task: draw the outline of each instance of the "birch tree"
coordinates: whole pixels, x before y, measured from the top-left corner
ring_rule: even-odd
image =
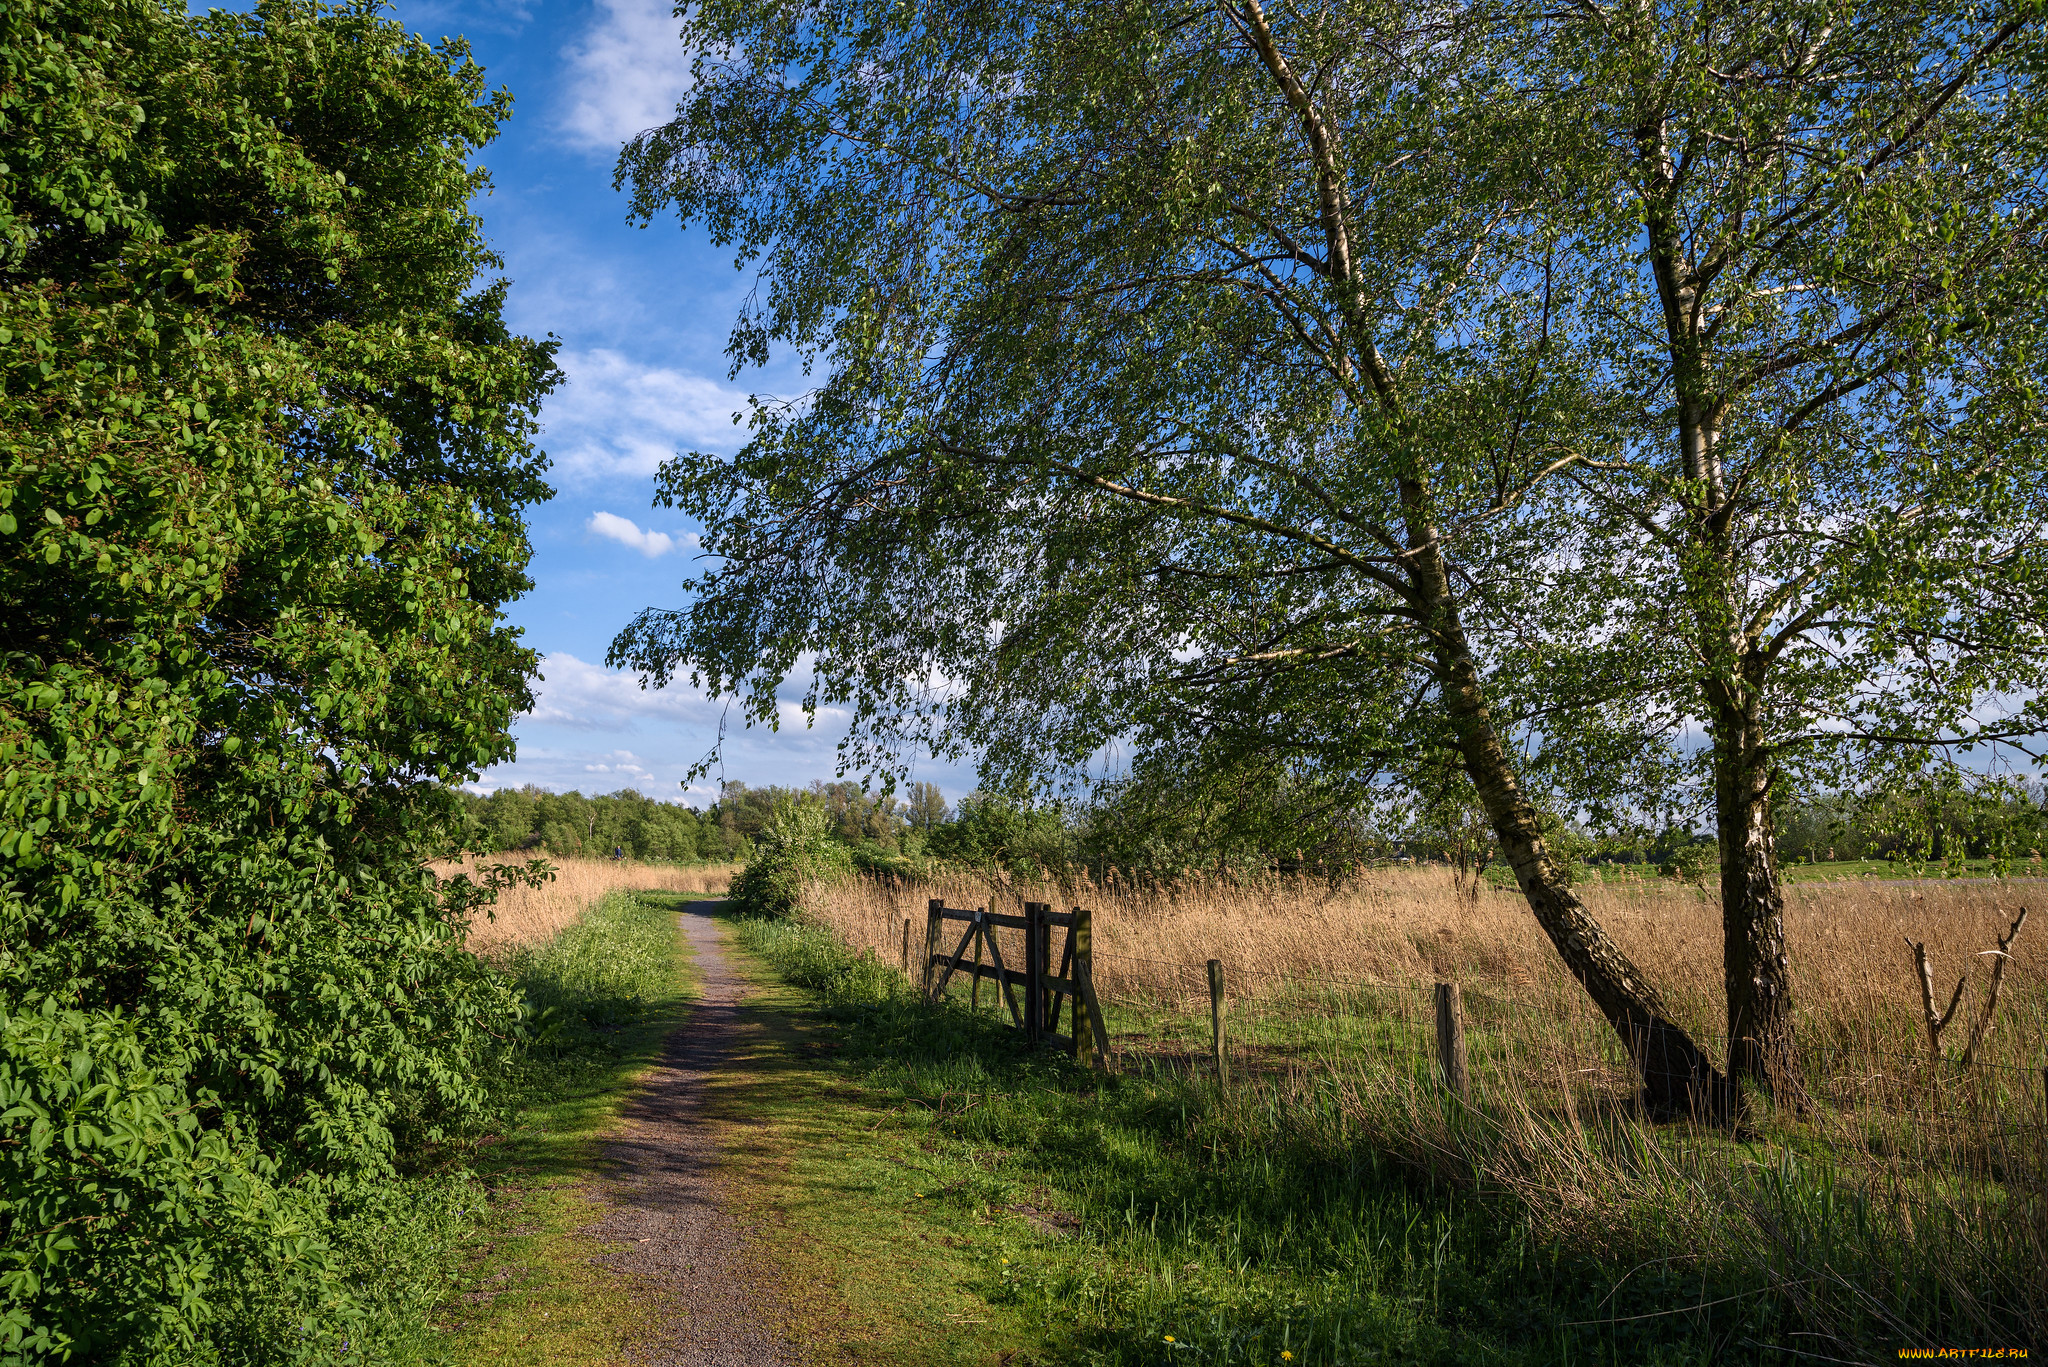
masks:
[[[645,219],[673,209],[756,267],[760,283],[731,336],[735,369],[793,353],[820,377],[809,394],[757,406],[749,445],[734,459],[692,452],[663,470],[659,499],[701,520],[709,559],[681,609],[645,611],[614,643],[613,662],[742,697],[764,722],[801,667],[807,705],[848,705],[848,766],[887,766],[919,747],[978,755],[998,779],[1080,765],[1111,739],[1213,765],[1281,754],[1299,781],[1357,785],[1438,752],[1462,763],[1536,920],[1640,1064],[1648,1103],[1663,1115],[1722,1105],[1723,1080],[1650,982],[1568,888],[1545,841],[1518,743],[1578,730],[1645,671],[1582,567],[1605,564],[1574,501],[1547,494],[1575,464],[1599,367],[1553,325],[1585,307],[1591,281],[1557,257],[1569,204],[1544,178],[1572,152],[1525,89],[1537,18],[1364,1],[1276,9],[1243,4],[762,4],[713,0],[686,12],[696,82],[675,120],[629,144],[619,169]]]
[[[1684,656],[1666,714],[1701,717],[1711,738],[1709,786],[1720,843],[1730,1067],[1767,1083],[1795,1076],[1791,979],[1771,810],[1773,792],[1800,775],[1837,787],[1845,767],[2002,745],[2033,753],[2045,719],[2038,697],[2048,659],[2048,448],[2042,441],[2044,138],[2039,10],[1880,0],[1735,4],[1712,1],[1665,6],[1575,6],[1547,38],[1550,120],[1587,138],[1561,176],[1584,196],[1574,251],[1606,286],[1590,296],[1583,341],[1612,390],[1605,453],[1570,472],[1601,513],[1641,535],[1611,568],[1637,600],[1643,631],[1668,631]]]

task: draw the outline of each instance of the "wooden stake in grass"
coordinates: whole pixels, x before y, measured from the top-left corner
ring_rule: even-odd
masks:
[[[1460,987],[1454,982],[1437,982],[1434,988],[1438,1061],[1445,1084],[1449,1090],[1461,1100],[1467,1099],[1469,1092],[1469,1072]]]
[[[1967,976],[1960,978],[1946,1011],[1937,1011],[1932,971],[1924,942],[1914,942],[1908,936],[1906,941],[1914,956],[1919,979],[1925,1029],[1932,1062],[1938,1066],[1942,1060],[1940,1036],[1956,1012],[1967,981]]]
[[[1966,1069],[1972,1066],[1980,1045],[1991,1029],[2004,974],[2010,959],[2010,949],[2028,916],[2028,908],[2022,907],[2007,933],[2000,937],[1997,950],[1984,952],[1994,956],[1991,981],[1984,1007],[1973,1028],[1962,1057],[1962,1066]]]
[[[1207,961],[1207,973],[1211,1002],[1212,1058],[1218,1086],[1227,1085],[1227,1065],[1223,1019],[1224,978],[1221,960],[1212,958]]]
[[[902,933],[901,954],[902,970],[907,980],[910,976],[910,961],[911,919],[906,917],[902,923]]]
[[[1946,1010],[1937,1011],[1932,969],[1924,942],[1916,942],[1907,936],[1906,942],[1913,953],[1919,980],[1923,1019],[1932,1062],[1937,1066],[1942,1062],[1941,1035],[1956,1015],[1967,984],[1967,970],[1960,978]],[[1999,938],[1998,949],[1982,953],[1995,957],[1991,985],[1985,1004],[1973,1028],[1962,1057],[1962,1064],[1966,1069],[1973,1063],[1978,1049],[1991,1028],[2005,969],[2010,957],[2009,951],[2028,915],[2028,909],[2023,907],[2007,933]]]

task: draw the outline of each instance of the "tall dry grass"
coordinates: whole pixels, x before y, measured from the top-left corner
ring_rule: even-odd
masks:
[[[474,953],[483,957],[499,958],[516,949],[548,943],[611,891],[723,892],[738,869],[732,865],[677,866],[608,859],[554,859],[555,875],[540,886],[517,886],[502,891],[490,909],[473,917],[465,944]],[[436,874],[444,878],[466,873],[475,878],[484,865],[521,862],[504,856],[473,863],[449,863],[435,866]]]
[[[1711,1131],[1655,1131],[1634,1114],[1634,1074],[1615,1036],[1563,968],[1517,892],[1461,895],[1447,869],[1366,873],[1344,888],[1302,879],[1020,887],[959,877],[911,885],[862,880],[811,886],[805,911],[856,950],[896,963],[909,921],[913,966],[922,955],[927,899],[1014,912],[1027,900],[1093,908],[1096,982],[1121,1067],[1200,1069],[1209,1044],[1206,959],[1224,963],[1232,1073],[1247,1084],[1223,1103],[1371,1139],[1430,1167],[1518,1192],[1539,1219],[1605,1245],[1648,1229],[1686,1231],[1685,1257],[1744,1261],[1808,1322],[1847,1341],[1871,1327],[1910,1338],[1917,1320],[1969,1327],[1992,1341],[2048,1330],[2048,1143],[2042,1075],[2048,1012],[2048,908],[2038,905],[2007,966],[1995,1025],[1977,1066],[1964,1075],[1953,1062],[1990,979],[1990,950],[2026,900],[2048,901],[2042,883],[1842,881],[1791,886],[1787,912],[1806,1106],[1777,1108],[1760,1148]],[[1719,1054],[1725,1030],[1719,905],[1698,888],[1652,879],[1591,883],[1580,894],[1706,1047]],[[1474,1105],[1447,1108],[1432,1063],[1431,987],[1440,979],[1462,984],[1470,1023]],[[1927,944],[1944,1005],[1960,974],[1971,979],[1940,1065],[1930,1062],[1909,938]],[[997,943],[1010,967],[1022,966],[1021,935],[1003,930]],[[964,928],[945,922],[946,953]]]
[[[819,884],[806,900],[807,911],[856,949],[871,948],[887,962],[900,952],[902,921],[912,921],[913,954],[921,950],[927,898],[943,897],[949,905],[1017,911],[1024,900],[1089,904],[1095,914],[1096,982],[1104,994],[1172,1000],[1207,988],[1199,970],[1210,957],[1223,961],[1232,998],[1251,1002],[1292,991],[1305,981],[1334,981],[1424,995],[1437,980],[1456,980],[1472,995],[1516,1008],[1549,1025],[1604,1029],[1584,994],[1567,974],[1518,893],[1484,889],[1476,900],[1460,895],[1448,868],[1371,872],[1343,887],[1297,878],[1146,885],[1079,883],[1022,887],[957,877],[926,884]],[[1989,951],[2028,897],[2048,902],[2048,886],[1975,880],[1891,884],[1865,880],[1792,885],[1788,892],[1787,922],[1802,1043],[1815,1054],[1915,1060],[1926,1052],[1914,962],[1905,939],[1926,942],[1944,1000],[1960,974],[1971,978],[1966,1005],[1989,985]],[[1610,880],[1578,889],[1589,908],[1665,995],[1675,1011],[1705,1042],[1725,1033],[1719,904],[1699,888],[1652,878]],[[2048,1035],[2048,907],[2041,907],[2013,948],[1987,1058],[2004,1066],[2037,1066]],[[998,945],[1013,967],[1022,961],[1018,932],[1003,931]],[[1968,1033],[1960,1011],[1951,1040]]]

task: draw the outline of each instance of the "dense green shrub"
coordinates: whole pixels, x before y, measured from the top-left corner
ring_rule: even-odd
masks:
[[[460,812],[448,788],[510,754],[509,717],[529,704],[533,660],[499,613],[528,584],[522,504],[547,496],[532,421],[556,374],[548,346],[509,335],[500,317],[502,285],[472,286],[496,265],[467,206],[483,184],[468,160],[510,110],[456,43],[433,49],[363,4],[331,9],[278,0],[241,15],[125,0],[71,0],[0,8],[0,848],[0,1361],[305,1362],[363,1358],[379,1292],[344,1274],[350,1224],[388,1197],[400,1168],[487,1113],[484,1089],[519,1021],[514,989],[460,949],[460,922],[476,889],[438,887],[422,861],[447,849]]]
[[[822,803],[807,795],[788,797],[778,803],[770,823],[756,839],[752,858],[731,886],[730,899],[741,914],[763,918],[791,918],[798,914],[803,888],[813,880],[845,875],[853,868],[849,849],[832,838],[830,815]]]

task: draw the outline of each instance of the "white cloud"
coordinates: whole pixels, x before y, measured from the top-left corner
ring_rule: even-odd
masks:
[[[566,653],[553,653],[542,659],[542,681],[535,686],[536,704],[524,720],[578,729],[630,732],[639,719],[658,720],[702,727],[714,732],[724,705],[686,688],[642,689],[633,673],[609,670]]]
[[[673,117],[677,103],[689,91],[691,55],[679,38],[681,24],[668,0],[599,0],[591,23],[579,39],[563,52],[569,68],[569,86],[560,123],[565,139],[576,148],[614,156],[626,140]]]
[[[580,791],[590,795],[632,789],[658,801],[677,802],[702,807],[718,799],[716,782],[681,783],[684,765],[671,763],[659,774],[645,758],[627,750],[589,751],[522,745],[516,761],[492,769],[467,788],[484,796],[496,790],[531,785],[553,792]]]
[[[640,527],[630,520],[605,511],[598,511],[591,516],[586,524],[587,531],[639,551],[648,558],[656,558],[678,550],[699,545],[699,537],[694,534],[674,535]]]
[[[681,800],[701,805],[717,796],[717,782],[726,776],[755,784],[807,785],[811,780],[834,778],[837,766],[836,744],[849,720],[843,708],[822,708],[813,727],[795,702],[778,699],[779,729],[748,728],[739,709],[679,683],[665,689],[641,689],[635,674],[607,669],[563,652],[544,657],[533,710],[514,723],[519,740],[517,759],[486,772],[473,787],[479,793],[531,783],[553,791],[605,792],[630,787],[664,800]],[[973,774],[967,766],[923,765],[913,777],[935,779],[954,799],[973,788]],[[724,760],[716,772],[683,786],[689,768],[716,744],[722,728],[725,736]]]
[[[548,402],[544,415],[547,449],[556,468],[569,482],[586,483],[623,477],[646,477],[682,449],[729,451],[744,443],[746,429],[733,423],[734,416],[747,410],[747,395],[705,378],[666,367],[643,365],[609,349],[562,353],[557,359],[569,380]]]

